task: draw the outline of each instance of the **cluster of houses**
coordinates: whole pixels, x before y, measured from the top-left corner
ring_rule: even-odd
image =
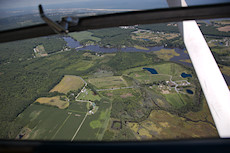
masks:
[[[89,103],[94,107],[90,110],[89,110],[88,114],[91,115],[93,115],[95,111],[96,107],[96,104],[93,102]]]
[[[181,87],[185,87],[191,85],[191,83],[190,83],[186,80],[183,80],[179,81],[167,81],[164,83],[160,83],[158,84],[158,88],[163,91],[164,89],[164,91],[166,90],[171,91],[172,87],[173,89],[174,87],[176,92],[183,91],[183,88],[179,88]],[[151,86],[150,88],[152,88]],[[169,93],[168,91],[167,93]]]
[[[221,45],[228,47],[230,46],[230,39],[226,37],[225,38],[220,40],[216,39],[211,40],[207,43],[211,44],[209,43],[215,43],[217,46],[218,44]]]
[[[135,26],[121,26],[118,28],[125,29],[137,29],[138,27],[138,25],[133,25]]]

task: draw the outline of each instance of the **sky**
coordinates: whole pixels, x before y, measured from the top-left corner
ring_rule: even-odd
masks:
[[[34,13],[34,10],[38,10],[38,5],[42,3],[44,10],[48,9],[73,8],[81,8],[102,9],[147,9],[164,8],[168,7],[166,0],[0,0],[0,18],[4,18],[12,16],[29,14]],[[208,4],[219,3],[230,2],[230,0],[186,0],[189,6],[190,5],[197,5]]]
[[[63,4],[63,7],[67,7],[72,6],[79,8],[80,7],[90,8],[91,7],[104,7],[110,8],[108,7],[115,8],[125,8],[125,7],[134,9],[138,9],[138,8],[142,9],[146,8],[146,9],[150,8],[154,8],[167,7],[167,5],[166,0],[0,0],[0,9],[6,9],[19,8],[28,7],[35,8],[40,4],[52,6],[52,5],[55,6],[59,5],[59,8],[61,5],[59,4]],[[186,0],[188,4],[192,5],[197,4],[210,4],[215,3],[230,2],[230,0]]]

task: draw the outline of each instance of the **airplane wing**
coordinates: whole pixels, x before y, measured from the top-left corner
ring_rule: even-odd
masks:
[[[84,30],[105,28],[123,26],[133,25],[140,24],[150,24],[168,22],[175,22],[187,20],[218,18],[224,18],[230,17],[230,3],[225,3],[221,4],[217,4],[198,6],[184,7],[157,9],[137,11],[133,11],[127,12],[93,16],[83,17],[79,17],[78,24],[73,24],[68,27],[68,31],[71,32],[84,31]],[[49,22],[47,23],[45,23],[26,27],[8,30],[0,31],[0,43],[38,37],[52,35],[57,34],[51,27],[57,23],[51,23],[50,20],[43,16],[44,12],[39,11],[41,12],[41,17]],[[62,27],[56,26],[57,27],[56,31],[63,31]],[[52,24],[50,26],[48,23]]]
[[[210,50],[197,24],[193,19],[189,21],[183,21],[178,23],[178,26],[184,41],[186,47],[193,65],[196,72],[203,91],[207,101],[209,107],[217,128],[220,138],[225,138],[230,137],[230,93],[226,83]],[[180,6],[183,7],[187,7],[185,0],[167,0],[169,7],[176,7]]]

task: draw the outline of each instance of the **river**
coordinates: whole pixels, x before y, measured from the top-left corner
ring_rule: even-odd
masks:
[[[77,50],[88,50],[96,52],[109,53],[116,52],[119,50],[116,48],[111,48],[101,47],[97,45],[82,46],[79,42],[70,37],[63,37],[63,39],[67,42],[67,46],[71,47],[69,48],[74,48]],[[185,49],[176,48],[172,48],[179,54],[181,55],[177,56],[175,56],[169,60],[175,62],[191,67],[193,67],[191,63],[184,62],[180,61],[183,60],[190,59],[188,54],[186,52],[185,54]],[[163,46],[156,46],[154,47],[145,47],[149,49],[148,50],[136,49],[138,48],[131,47],[127,47],[119,49],[120,51],[127,52],[147,52],[158,51],[162,49],[173,49],[171,48],[166,48]],[[230,76],[223,74],[223,78],[224,76],[226,83],[227,81],[228,87],[230,84]]]

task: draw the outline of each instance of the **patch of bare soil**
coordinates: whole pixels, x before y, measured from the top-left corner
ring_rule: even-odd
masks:
[[[226,26],[218,28],[219,31],[228,32],[230,31],[230,26]]]
[[[122,98],[132,97],[133,95],[130,93],[127,93],[120,96]]]

